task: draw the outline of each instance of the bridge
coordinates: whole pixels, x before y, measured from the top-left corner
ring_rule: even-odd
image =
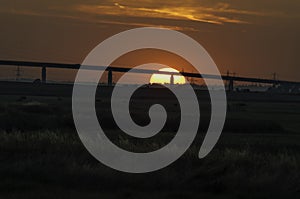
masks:
[[[129,71],[133,73],[154,74],[152,73],[161,74],[166,74],[171,75],[171,83],[174,75],[178,75],[178,73],[144,69],[135,69],[123,67],[105,66],[85,66],[87,65],[82,66],[79,64],[70,64],[58,63],[42,62],[20,61],[4,60],[0,60],[0,66],[11,66],[32,67],[36,67],[41,68],[41,77],[42,83],[46,83],[47,79],[47,68],[71,69],[77,69],[77,70],[81,67],[86,70],[104,70],[108,72],[108,85],[112,85],[113,78],[113,72],[121,72],[125,73]],[[271,79],[253,78],[249,77],[233,76],[228,74],[226,75],[221,75],[222,79],[229,82],[228,88],[229,92],[234,90],[234,81],[242,82],[257,83],[267,84],[278,85],[292,89],[300,89],[300,82]],[[203,74],[184,72],[180,72],[181,75],[186,77],[197,78],[219,79],[219,77],[215,75],[207,74]]]

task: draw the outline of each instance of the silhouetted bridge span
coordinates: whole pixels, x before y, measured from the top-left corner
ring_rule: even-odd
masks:
[[[22,61],[0,60],[0,66],[9,66],[32,67],[36,67],[41,68],[41,79],[43,83],[46,83],[47,77],[47,68],[71,69],[76,69],[78,70],[81,66],[80,64],[68,64],[58,63],[40,62]],[[245,77],[226,75],[222,75],[223,80],[229,81],[229,90],[233,90],[234,81],[243,82],[260,83],[267,84],[280,85],[284,85],[290,87],[297,87],[299,90],[300,82],[268,79]],[[83,66],[81,67],[86,70],[104,70],[108,71],[108,85],[112,85],[112,72],[122,72],[124,73],[129,71],[133,73],[137,73],[152,74],[154,73],[159,74],[178,75],[178,73],[172,72],[159,71],[155,70],[127,68],[123,67],[108,66]],[[215,75],[207,74],[201,74],[185,72],[180,72],[180,74],[186,77],[196,78],[200,78],[219,79],[219,77]]]

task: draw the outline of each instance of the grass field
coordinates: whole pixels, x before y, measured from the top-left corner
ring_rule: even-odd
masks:
[[[156,172],[144,174],[128,174],[116,171],[101,164],[90,155],[82,144],[74,128],[71,112],[70,99],[57,97],[36,97],[0,96],[0,103],[0,198],[170,198],[174,199],[181,198],[298,198],[300,194],[300,103],[234,102],[229,102],[228,115],[224,131],[215,149],[204,159],[197,159],[198,152],[206,129],[200,129],[197,138],[190,149],[177,161],[168,167]],[[143,150],[152,150],[161,146],[175,134],[171,129],[166,128],[159,138],[147,144],[143,142],[137,142],[121,135],[119,131],[108,124],[106,128],[108,136],[116,143],[124,148],[143,148]],[[100,103],[105,103],[102,99]]]

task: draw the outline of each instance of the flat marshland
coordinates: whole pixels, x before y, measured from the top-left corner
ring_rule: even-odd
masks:
[[[206,104],[200,105],[204,110],[201,117],[199,132],[192,146],[180,159],[169,166],[159,171],[143,174],[129,174],[116,171],[105,166],[90,155],[81,142],[76,132],[72,118],[71,101],[69,97],[44,97],[14,96],[2,95],[0,99],[0,194],[0,198],[139,198],[204,198],[296,198],[300,196],[300,103],[296,102],[238,101],[229,101],[227,118],[223,133],[216,146],[210,154],[203,159],[198,159],[197,155],[207,127],[207,118],[209,114],[209,108]],[[142,141],[128,137],[116,127],[105,107],[108,102],[104,99],[96,99],[99,115],[108,115],[99,119],[104,126],[105,132],[113,142],[123,148],[139,152],[151,151],[161,147],[170,141],[176,132],[178,120],[177,102],[164,101],[165,105],[171,114],[164,129],[155,139]],[[132,104],[137,111],[131,114],[136,123],[147,124],[147,102],[141,108],[138,100]]]

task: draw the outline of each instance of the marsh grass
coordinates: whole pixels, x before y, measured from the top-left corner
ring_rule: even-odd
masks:
[[[2,198],[17,195],[21,193],[29,197],[34,193],[36,197],[52,198],[57,194],[66,198],[70,196],[77,198],[86,197],[93,197],[115,198],[127,196],[131,198],[138,198],[138,196],[155,197],[180,198],[184,195],[204,195],[216,198],[220,196],[238,198],[268,197],[283,198],[299,195],[300,187],[300,145],[298,141],[300,137],[296,135],[282,136],[273,140],[271,136],[260,135],[260,140],[250,134],[224,134],[216,147],[210,155],[200,161],[197,157],[199,145],[195,144],[188,150],[184,156],[170,166],[160,171],[146,174],[126,174],[107,168],[92,157],[86,150],[81,143],[75,132],[59,130],[55,131],[37,131],[22,133],[17,131],[8,133],[1,131],[0,136],[1,165],[0,169],[1,181],[0,185]],[[132,147],[132,143],[119,137],[118,143]],[[282,140],[281,148],[278,148],[278,140]],[[236,137],[233,145],[231,137]],[[153,146],[142,146],[151,148]],[[265,147],[269,149],[264,151]]]
[[[292,104],[275,104],[280,114],[278,116],[270,104],[252,103],[234,103],[228,113],[225,130],[215,148],[208,156],[201,160],[197,157],[199,149],[205,133],[200,129],[195,142],[190,148],[180,159],[169,166],[159,171],[143,174],[128,174],[116,171],[107,167],[91,156],[82,144],[74,128],[69,101],[65,99],[33,99],[27,98],[21,101],[17,99],[1,101],[0,106],[0,198],[162,198],[178,199],[187,198],[300,198],[300,140],[299,127],[298,105]],[[174,131],[162,131],[159,139],[149,143],[130,139],[122,135],[119,130],[108,125],[105,130],[114,143],[124,148],[135,150],[151,151],[161,147],[174,135]],[[287,109],[291,106],[293,110]],[[285,109],[290,111],[284,113]]]

